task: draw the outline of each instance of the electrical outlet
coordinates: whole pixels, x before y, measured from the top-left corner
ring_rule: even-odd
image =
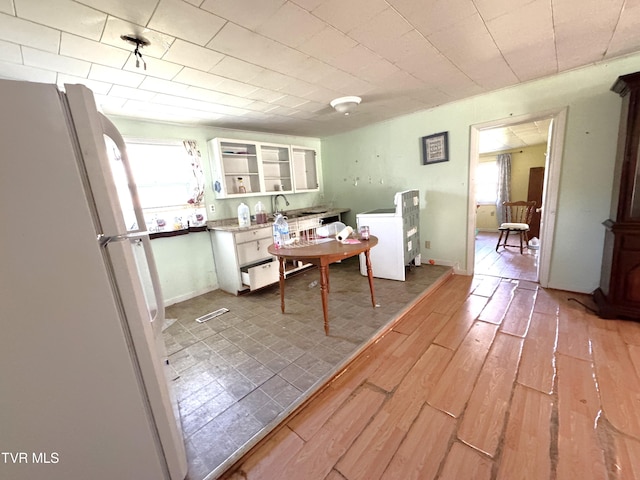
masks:
[[[425,247],[426,249],[430,249],[430,241],[425,241]]]
[[[210,204],[209,207],[209,213],[215,213],[216,209],[215,204]]]

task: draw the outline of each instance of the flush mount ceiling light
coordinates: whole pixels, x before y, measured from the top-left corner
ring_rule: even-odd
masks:
[[[120,38],[125,41],[135,46],[134,52],[133,52],[136,59],[136,67],[139,68],[140,64],[141,60],[146,71],[146,63],[142,57],[140,50],[143,47],[150,45],[150,42],[144,38],[140,36],[132,35],[121,35]]]
[[[348,96],[331,100],[330,104],[336,111],[345,115],[349,115],[361,102],[361,98],[356,96]]]

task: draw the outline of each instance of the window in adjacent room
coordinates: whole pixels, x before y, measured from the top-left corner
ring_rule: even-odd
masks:
[[[481,159],[477,166],[476,173],[476,203],[479,205],[495,205],[497,200],[497,190],[498,174],[496,162],[495,160],[483,161]]]

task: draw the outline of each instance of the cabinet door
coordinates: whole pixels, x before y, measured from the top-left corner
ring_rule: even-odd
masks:
[[[258,144],[251,142],[217,138],[209,141],[210,156],[212,164],[213,180],[213,188],[218,198],[237,197],[261,193],[260,172],[258,157]]]
[[[316,151],[309,148],[292,146],[293,173],[294,177],[294,187],[296,192],[311,191],[315,191],[319,190],[319,186],[317,162]]]

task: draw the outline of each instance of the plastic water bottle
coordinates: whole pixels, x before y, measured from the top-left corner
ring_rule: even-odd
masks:
[[[238,219],[239,227],[250,227],[250,213],[249,208],[246,204],[242,203],[238,206]]]
[[[281,248],[285,246],[288,242],[290,238],[289,233],[289,229],[288,224],[282,215],[278,214],[275,219],[273,227],[274,241],[276,248]]]

